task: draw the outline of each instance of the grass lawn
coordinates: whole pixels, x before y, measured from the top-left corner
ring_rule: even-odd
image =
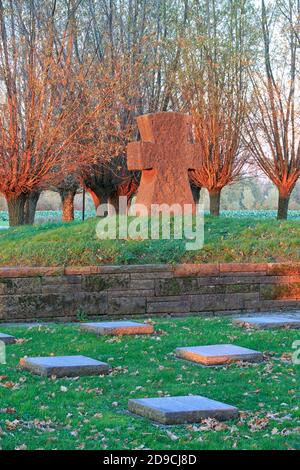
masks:
[[[7,365],[0,365],[0,448],[5,449],[147,449],[160,450],[165,449],[300,449],[300,419],[299,398],[300,366],[292,365],[291,358],[293,341],[300,339],[299,331],[249,331],[233,326],[230,319],[199,318],[155,319],[157,334],[150,337],[99,338],[92,334],[78,332],[78,325],[68,326],[54,325],[35,330],[16,327],[5,328],[5,332],[14,334],[23,340],[7,348]],[[237,406],[242,413],[239,421],[219,424],[209,420],[197,425],[163,427],[126,413],[128,398],[154,397],[168,395],[199,394]],[[49,379],[32,375],[17,368],[20,359],[26,356],[49,355],[68,355],[80,353],[109,363],[115,368],[109,376],[74,379]],[[174,358],[173,353],[175,347],[217,343],[232,343],[266,352],[268,356],[266,362],[256,365],[232,365],[227,368],[203,368]]]
[[[270,219],[240,218],[224,218],[217,219],[207,216],[205,222],[205,244],[202,250],[186,252],[186,242],[182,240],[127,240],[99,240],[96,236],[96,225],[99,219],[90,219],[85,222],[76,222],[65,224],[54,222],[31,227],[29,226],[0,231],[0,266],[41,266],[119,264],[176,263],[182,262],[197,263],[232,262],[265,262],[300,261],[300,220],[293,220],[281,222]]]

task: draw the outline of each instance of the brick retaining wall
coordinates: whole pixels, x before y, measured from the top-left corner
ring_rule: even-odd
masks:
[[[0,268],[0,321],[19,321],[52,320],[69,321],[84,317],[92,319],[103,317],[118,317],[168,315],[223,314],[300,309],[300,263],[286,264],[231,264],[209,265],[163,265],[51,268]]]

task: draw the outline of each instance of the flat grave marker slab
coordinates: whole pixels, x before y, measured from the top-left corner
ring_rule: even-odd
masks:
[[[260,329],[276,329],[283,328],[300,329],[300,315],[296,316],[280,316],[276,315],[274,316],[267,316],[247,317],[235,318],[233,321],[234,324],[245,327],[249,328]]]
[[[214,345],[193,347],[177,348],[175,352],[176,356],[179,358],[194,362],[208,366],[220,365],[224,365],[235,362],[261,362],[263,359],[263,354],[253,350],[229,344],[221,344],[219,345]]]
[[[140,323],[128,321],[115,321],[113,322],[103,322],[85,323],[81,324],[81,329],[85,331],[92,332],[99,335],[114,335],[118,336],[127,335],[139,335],[154,334],[154,327],[151,325]]]
[[[172,425],[194,423],[200,422],[204,419],[213,418],[221,421],[238,418],[239,414],[237,408],[202,396],[182,396],[180,397],[146,398],[147,399],[133,399],[129,400],[128,407],[129,411],[136,414],[165,425]]]
[[[15,344],[16,342],[16,338],[10,335],[4,334],[5,333],[0,333],[0,342],[2,342],[6,345]]]
[[[26,358],[21,361],[21,367],[25,370],[27,370],[35,374],[48,377],[55,376],[60,378],[63,377],[69,377],[88,376],[103,375],[109,373],[110,368],[108,364],[83,356],[54,356],[52,357],[40,357]]]

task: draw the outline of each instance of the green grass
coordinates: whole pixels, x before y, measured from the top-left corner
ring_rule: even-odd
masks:
[[[96,229],[97,219],[90,219],[83,223],[78,221],[70,224],[63,224],[59,222],[51,222],[31,227],[27,226],[13,229],[0,231],[0,266],[7,266],[24,265],[30,266],[88,265],[113,264],[177,263],[181,262],[200,263],[231,262],[269,262],[296,261],[300,259],[300,220],[294,220],[281,222],[270,219],[240,218],[217,218],[205,217],[205,244],[203,249],[196,251],[186,251],[186,244],[184,240],[125,240],[108,240],[102,241],[96,238]]]
[[[7,365],[0,365],[1,404],[0,409],[0,449],[20,449],[154,449],[300,449],[299,366],[293,365],[291,359],[293,342],[300,339],[298,331],[249,331],[233,326],[230,319],[195,318],[155,320],[156,335],[148,337],[99,338],[92,334],[79,332],[78,326],[49,325],[38,329],[30,329],[15,327],[5,328],[5,332],[13,334],[22,339],[18,344],[7,347]],[[240,420],[217,425],[210,421],[195,425],[164,427],[126,413],[128,398],[154,397],[169,395],[199,394],[237,406],[241,412]],[[109,363],[115,368],[109,376],[68,379],[42,378],[23,371],[16,366],[24,356],[51,355],[83,354]],[[174,358],[175,347],[218,343],[231,343],[267,352],[266,362],[260,364],[244,365],[232,365],[227,368],[205,368]]]

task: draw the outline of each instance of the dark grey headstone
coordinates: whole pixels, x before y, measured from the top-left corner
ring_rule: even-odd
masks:
[[[152,325],[128,321],[115,321],[113,322],[103,322],[85,323],[81,324],[81,329],[85,331],[92,332],[99,335],[127,335],[150,334],[154,334],[154,329]]]
[[[129,401],[128,406],[129,411],[133,413],[150,419],[157,422],[167,425],[171,425],[201,422],[202,419],[213,418],[220,421],[238,418],[239,414],[237,408],[223,403],[200,396],[184,396],[182,397],[167,397],[159,398],[133,399]]]
[[[0,342],[2,342],[6,345],[12,344],[16,343],[16,338],[10,335],[4,334],[5,333],[0,333]]]
[[[110,368],[108,364],[83,356],[59,356],[55,357],[37,357],[24,359],[21,363],[22,368],[35,374],[49,377],[53,376],[60,377],[73,377],[84,376],[103,375],[109,373]]]
[[[234,324],[245,327],[249,328],[262,329],[268,329],[285,328],[300,329],[300,316],[258,316],[256,317],[246,317],[236,318],[233,320]]]
[[[244,361],[245,362],[259,362],[263,360],[263,354],[253,350],[229,344],[222,344],[218,345],[214,345],[194,347],[178,348],[176,349],[175,353],[177,357],[201,364],[210,366],[228,364],[228,363]]]

